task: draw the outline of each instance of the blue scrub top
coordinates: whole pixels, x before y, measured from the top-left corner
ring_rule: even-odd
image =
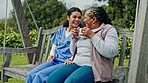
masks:
[[[72,34],[70,34],[66,39],[66,34],[65,36],[66,32],[66,27],[63,27],[59,28],[55,34],[54,34],[50,40],[52,40],[50,41],[56,45],[55,51],[54,54],[55,52],[54,57],[55,57],[53,61],[56,62],[65,62],[65,60],[66,60],[72,56],[71,52],[70,51],[70,42],[72,38]]]

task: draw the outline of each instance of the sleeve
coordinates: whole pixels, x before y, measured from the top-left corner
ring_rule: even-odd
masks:
[[[50,51],[50,55],[53,55],[54,56],[56,45],[54,44],[52,44],[52,47]]]
[[[58,38],[60,34],[60,29],[58,29],[51,38],[50,40],[53,44],[57,45],[58,43]]]
[[[111,28],[107,33],[105,39],[104,40],[98,36],[97,35],[96,33],[91,39],[92,44],[93,43],[95,47],[101,55],[107,58],[111,58],[115,56],[118,50],[118,35],[115,28]]]
[[[75,39],[71,39],[70,46],[70,51],[72,54],[73,56],[74,52],[73,54],[74,49],[74,45],[76,41]]]

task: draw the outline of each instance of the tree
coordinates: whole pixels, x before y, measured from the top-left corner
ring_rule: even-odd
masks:
[[[104,5],[103,7],[107,10],[107,14],[108,13],[110,18],[111,18],[113,24],[117,26],[119,26],[125,28],[129,28],[134,24],[135,20],[136,9],[136,5],[137,1],[135,0],[129,0],[131,1],[127,0],[97,0],[100,1],[107,1],[109,5],[107,6]]]
[[[62,21],[65,21],[67,8],[66,7],[61,1],[55,0],[24,0],[23,5],[24,12],[27,22],[29,29],[35,29],[35,25],[28,8],[26,2],[27,1],[29,6],[36,21],[38,26],[40,27],[44,27],[45,29],[49,29],[60,25],[64,22]],[[10,16],[8,20],[8,25],[10,25],[10,27],[14,27],[13,28],[17,33],[18,31],[17,24],[14,12],[12,10],[10,13]]]
[[[28,0],[28,3],[35,19],[36,19],[37,25],[40,27],[45,27],[43,28],[48,29],[61,25],[61,24],[65,18],[64,16],[63,18],[63,13],[64,15],[67,9],[64,4],[60,1],[56,0]],[[28,8],[27,9],[27,5],[25,1],[24,3],[24,9],[25,15],[27,19],[28,24],[29,23],[28,27],[29,25],[29,28],[35,28],[35,25],[32,18]]]

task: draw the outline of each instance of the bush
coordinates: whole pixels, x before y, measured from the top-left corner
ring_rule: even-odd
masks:
[[[6,47],[20,48],[23,47],[22,39],[20,33],[17,33],[13,31],[12,31],[6,34],[5,48]],[[32,39],[32,43],[34,46],[37,40],[38,34],[37,30],[32,30],[32,32],[31,30],[29,34],[30,34],[31,41]],[[4,37],[4,33],[2,30],[0,33],[0,47],[3,47]]]

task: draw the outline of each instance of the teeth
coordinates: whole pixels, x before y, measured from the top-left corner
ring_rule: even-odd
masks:
[[[75,22],[73,23],[77,23],[79,22]]]

